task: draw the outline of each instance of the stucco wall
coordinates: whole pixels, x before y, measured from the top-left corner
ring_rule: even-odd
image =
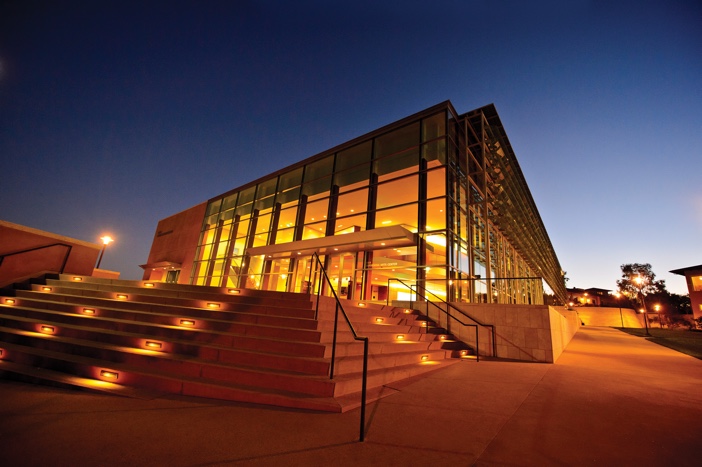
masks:
[[[102,245],[71,238],[0,220],[0,254],[7,254],[57,243],[62,243],[72,246],[64,269],[64,273],[82,275],[91,275]],[[0,285],[6,285],[17,279],[28,277],[46,271],[59,272],[67,252],[68,248],[61,246],[54,246],[29,252],[5,257],[0,267]]]
[[[599,307],[574,307],[573,309],[578,315],[584,325],[589,326],[623,327],[634,328],[639,328],[644,326],[643,321],[643,315],[638,313],[634,310],[629,308]]]
[[[163,262],[179,263],[181,271],[179,281],[181,283],[187,283],[190,277],[195,253],[207,204],[205,202],[162,220],[158,223],[143,276],[143,280],[162,280],[162,270],[149,268],[149,266]]]

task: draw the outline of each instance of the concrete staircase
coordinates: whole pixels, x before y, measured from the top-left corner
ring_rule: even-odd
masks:
[[[335,300],[325,297],[320,298],[318,319],[315,319],[315,298],[309,295],[170,284],[145,281],[121,281],[69,275],[55,275],[15,285],[0,295],[0,373],[36,382],[49,382],[135,397],[151,398],[166,393],[343,413],[359,406],[362,374],[363,343],[355,341],[342,316],[339,321],[334,378],[329,378],[333,333]],[[341,302],[359,335],[369,337],[368,402],[388,393],[387,386],[433,371],[471,356],[470,350],[434,329],[427,334],[425,321],[411,310],[354,301]]]

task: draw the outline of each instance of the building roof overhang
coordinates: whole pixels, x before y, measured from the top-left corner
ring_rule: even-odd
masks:
[[[416,234],[399,225],[339,235],[323,237],[265,246],[248,248],[245,253],[249,256],[257,256],[264,255],[269,258],[287,258],[299,256],[309,256],[316,252],[320,255],[326,255],[347,252],[365,251],[389,248],[396,248],[417,245],[417,238]]]
[[[693,273],[698,271],[702,271],[702,265],[698,265],[696,266],[692,266],[669,271],[671,273],[684,276],[688,273]]]
[[[159,262],[149,263],[141,265],[139,267],[146,270],[149,269],[177,269],[181,268],[182,264],[177,262],[165,261],[161,261]]]

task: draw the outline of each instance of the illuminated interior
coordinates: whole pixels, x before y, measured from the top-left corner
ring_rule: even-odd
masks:
[[[565,303],[566,293],[561,269],[494,106],[487,106],[459,116],[448,101],[294,165],[262,179],[217,197],[208,203],[190,277],[191,284],[295,292],[316,291],[319,285],[310,274],[312,252],[319,252],[339,297],[374,302],[416,299],[412,287],[420,284],[432,296],[449,301],[541,304],[546,290]],[[408,235],[383,238],[384,228],[401,227]]]

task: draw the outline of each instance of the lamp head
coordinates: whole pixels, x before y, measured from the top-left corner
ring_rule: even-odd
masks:
[[[110,243],[114,241],[114,239],[109,236],[105,235],[107,236],[100,237],[104,245],[108,245]]]

